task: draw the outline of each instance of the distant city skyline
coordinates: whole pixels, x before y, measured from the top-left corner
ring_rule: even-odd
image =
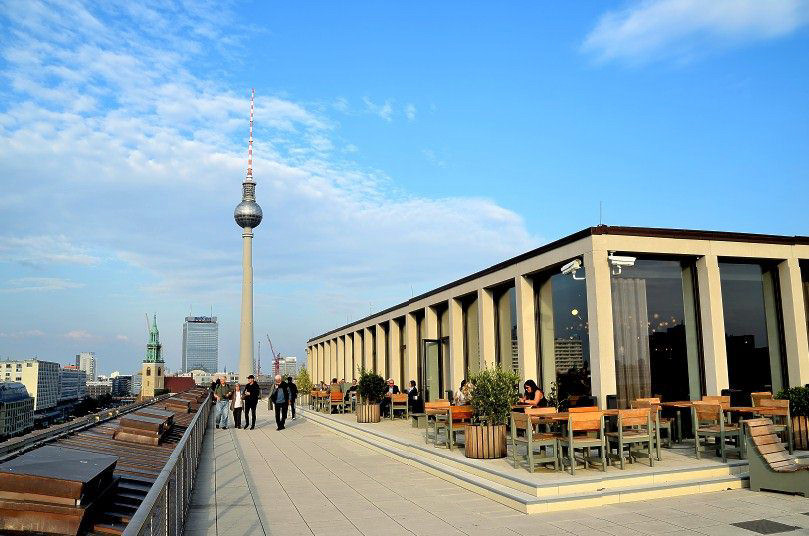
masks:
[[[95,351],[101,372],[136,372],[143,355],[145,310],[159,314],[167,369],[181,370],[182,324],[191,303],[214,308],[220,323],[218,367],[236,371],[239,348],[241,246],[232,218],[245,172],[250,87],[256,87],[255,177],[265,218],[253,242],[255,335],[269,333],[278,353],[303,356],[307,338],[599,222],[610,224],[809,235],[804,200],[809,192],[809,3],[722,2],[722,10],[683,0],[618,1],[560,4],[319,2],[201,6],[183,11],[159,4],[137,8],[86,2],[10,2],[0,14],[0,73],[5,81],[0,111],[0,358],[34,357],[66,364],[79,352]]]

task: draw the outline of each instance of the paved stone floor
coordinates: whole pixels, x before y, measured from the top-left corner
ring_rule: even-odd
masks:
[[[629,503],[589,509],[527,515],[394,460],[333,433],[300,417],[288,423],[287,429],[278,433],[265,406],[259,406],[259,426],[254,430],[208,430],[185,535],[247,535],[414,536],[509,536],[558,535],[617,536],[676,534],[699,536],[774,534],[771,530],[785,527],[753,523],[754,532],[731,524],[765,519],[794,528],[777,534],[809,534],[809,499],[784,495],[739,490]]]

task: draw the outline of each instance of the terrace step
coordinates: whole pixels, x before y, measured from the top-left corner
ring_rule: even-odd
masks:
[[[608,477],[597,477],[582,475],[566,482],[553,482],[549,484],[540,484],[440,453],[441,449],[415,444],[377,432],[369,431],[334,417],[307,411],[305,416],[317,424],[391,457],[524,513],[535,513],[673,496],[747,487],[749,478],[741,469],[747,464],[741,460],[735,464],[689,470],[674,470],[670,476],[664,472],[657,476],[663,481],[656,481],[641,473],[614,473]]]

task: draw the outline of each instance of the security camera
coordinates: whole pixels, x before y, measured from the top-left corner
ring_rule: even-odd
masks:
[[[629,256],[615,255],[614,252],[609,252],[608,259],[613,268],[613,275],[618,275],[621,273],[622,267],[629,267],[634,266],[636,261],[636,257]]]
[[[582,265],[582,261],[579,259],[575,259],[564,265],[561,269],[561,273],[566,275],[568,274],[572,275],[573,279],[577,280],[581,280],[585,279],[584,277],[580,278],[576,277],[576,272],[580,269]]]

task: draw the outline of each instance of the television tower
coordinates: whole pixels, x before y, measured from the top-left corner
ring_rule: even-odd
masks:
[[[242,228],[243,248],[242,262],[243,268],[242,300],[240,330],[239,375],[239,381],[243,383],[247,381],[247,376],[253,373],[253,286],[252,245],[253,231],[262,221],[262,211],[255,198],[255,183],[252,176],[252,155],[253,133],[254,99],[255,92],[253,88],[251,93],[250,110],[250,129],[248,145],[248,160],[246,177],[242,183],[243,193],[242,201],[237,206],[234,212],[235,221]]]

